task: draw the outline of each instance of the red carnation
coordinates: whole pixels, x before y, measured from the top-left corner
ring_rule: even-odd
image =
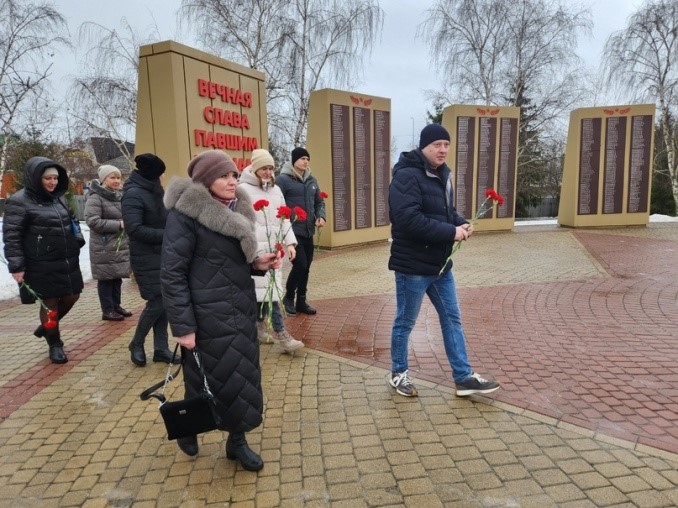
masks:
[[[256,211],[260,211],[264,208],[268,206],[269,206],[269,201],[265,200],[266,199],[263,199],[256,201],[253,206],[254,210]]]
[[[298,206],[294,206],[294,211],[295,215],[298,220],[304,221],[307,219],[307,215],[304,209]]]
[[[325,199],[329,197],[327,193],[323,191],[320,191],[319,195],[321,199]]]
[[[281,242],[277,242],[275,245],[275,249],[279,252],[281,258],[285,256],[285,251],[284,247]]]
[[[56,328],[58,324],[57,321],[49,320],[43,324],[43,327],[46,329],[52,329]]]
[[[49,310],[47,313],[48,320],[52,320],[57,318],[58,314],[59,313],[55,310]]]
[[[289,220],[291,216],[292,212],[292,211],[289,207],[285,206],[280,206],[277,210],[276,218],[284,218]]]

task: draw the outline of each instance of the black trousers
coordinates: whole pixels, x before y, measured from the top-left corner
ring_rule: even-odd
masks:
[[[121,306],[121,293],[122,279],[118,278],[119,279],[97,280],[97,286],[98,294],[101,308],[104,313],[110,312]]]
[[[314,249],[313,238],[297,237],[296,256],[292,264],[292,268],[287,279],[286,286],[287,296],[293,299],[295,292],[298,298],[305,300],[307,292],[307,288],[311,264],[313,260]]]
[[[132,340],[132,345],[143,346],[146,337],[152,328],[153,334],[154,351],[164,351],[168,350],[168,320],[161,295],[151,300],[147,300],[146,305],[139,317],[136,330]]]

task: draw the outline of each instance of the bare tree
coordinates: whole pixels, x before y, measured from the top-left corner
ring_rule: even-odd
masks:
[[[444,90],[439,96],[456,96],[458,100],[466,102],[479,102],[489,105],[522,106],[527,98],[531,105],[530,120],[535,131],[558,118],[580,100],[585,92],[577,83],[583,70],[580,60],[574,52],[578,35],[589,30],[591,25],[588,12],[567,6],[558,1],[534,0],[439,0],[427,13],[427,17],[418,30],[428,43],[432,58],[451,87],[457,87],[454,94]]]
[[[17,119],[27,105],[34,104],[35,99],[43,95],[52,64],[48,62],[57,46],[68,44],[67,38],[62,35],[67,34],[66,23],[62,15],[50,5],[45,3],[30,3],[14,0],[1,0],[0,5],[0,137],[0,185],[6,162],[8,146],[17,127]]]
[[[656,103],[659,113],[659,120],[668,162],[668,174],[671,180],[674,200],[678,205],[678,130],[675,119],[678,115],[678,0],[660,0],[648,2],[630,17],[625,28],[611,35],[605,45],[603,66],[608,83],[630,93],[633,101],[650,101]]]
[[[589,93],[583,85],[583,64],[573,50],[580,34],[588,33],[591,24],[589,12],[556,0],[439,0],[427,13],[426,20],[420,25],[418,33],[427,41],[433,59],[450,88],[430,95],[436,100],[456,98],[456,102],[478,102],[488,105],[521,107],[518,155],[518,200],[525,208],[540,198],[551,186],[547,184],[554,160],[552,149],[565,132],[561,124],[567,113]]]
[[[73,82],[69,112],[75,120],[74,129],[79,136],[101,136],[113,139],[123,155],[131,162],[130,146],[125,141],[133,137],[136,124],[138,54],[140,46],[158,38],[153,34],[143,40],[125,18],[121,18],[121,29],[112,29],[93,22],[86,22],[79,28],[78,37],[80,44],[88,48],[82,66],[88,70],[87,74],[75,78]]]
[[[363,56],[368,53],[382,26],[383,14],[377,0],[347,0],[340,2],[328,0],[182,0],[182,13],[196,25],[208,51],[217,51],[224,57],[265,73],[267,82],[270,141],[278,145],[302,145],[305,140],[310,95],[312,91],[327,86],[350,86],[359,74]]]

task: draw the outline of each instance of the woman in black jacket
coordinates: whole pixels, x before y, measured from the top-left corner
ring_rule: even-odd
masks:
[[[194,357],[184,351],[198,347],[209,386],[216,399],[216,409],[221,419],[220,430],[229,432],[226,448],[227,458],[239,461],[246,470],[257,471],[263,467],[263,461],[247,444],[244,434],[262,423],[263,402],[256,323],[257,315],[257,302],[252,274],[263,275],[265,270],[280,267],[281,261],[277,253],[264,253],[257,257],[257,242],[255,230],[255,213],[251,203],[244,192],[236,190],[238,173],[235,163],[222,151],[206,151],[194,158],[188,165],[189,178],[176,178],[171,181],[165,196],[165,203],[169,211],[163,242],[161,273],[162,291],[172,332],[183,349],[185,398],[197,396],[202,391],[203,381]],[[198,453],[197,436],[177,440],[179,447],[190,456]]]
[[[19,284],[22,303],[35,303],[35,299],[24,284],[31,288],[42,300],[40,308],[40,325],[33,333],[38,337],[44,337],[49,345],[49,358],[54,363],[66,363],[68,359],[64,352],[58,324],[68,313],[79,298],[84,286],[79,264],[79,252],[85,242],[74,215],[63,197],[69,187],[69,179],[66,170],[60,165],[44,157],[32,157],[26,164],[24,170],[24,187],[7,201],[3,223],[4,249],[9,271]],[[51,317],[50,311],[56,311],[56,318]]]
[[[162,241],[167,212],[163,204],[164,191],[159,178],[165,171],[165,163],[154,154],[147,153],[134,157],[137,169],[133,171],[123,188],[122,205],[122,215],[126,233],[129,238],[131,267],[142,298],[147,302],[139,318],[135,332],[129,347],[131,354],[131,360],[135,365],[143,367],[147,363],[144,347],[145,338],[152,328],[154,346],[153,361],[169,363],[172,356],[168,348],[168,323],[160,288],[160,260]]]

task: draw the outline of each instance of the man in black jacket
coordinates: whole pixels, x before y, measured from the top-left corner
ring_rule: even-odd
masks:
[[[275,182],[282,191],[287,206],[291,208],[300,207],[306,212],[306,221],[293,216],[293,230],[297,240],[296,255],[286,283],[286,293],[283,299],[283,304],[287,314],[293,315],[297,312],[308,314],[316,314],[316,309],[309,305],[307,299],[307,287],[314,250],[313,239],[315,228],[323,228],[326,221],[325,204],[320,195],[320,189],[316,179],[312,176],[309,165],[310,161],[310,154],[305,148],[297,147],[291,151],[291,164],[286,162]]]
[[[123,189],[122,206],[122,213],[125,231],[129,237],[131,267],[141,295],[146,301],[146,305],[139,318],[136,330],[129,347],[131,354],[131,360],[135,365],[144,366],[146,362],[144,343],[146,335],[153,329],[154,339],[153,362],[171,362],[172,355],[168,348],[168,319],[163,303],[160,284],[160,273],[161,251],[167,212],[163,203],[164,191],[160,182],[160,176],[165,172],[165,163],[152,153],[138,155],[135,159],[137,170],[132,172]]]
[[[393,169],[393,178],[389,188],[389,211],[392,228],[392,243],[388,268],[395,271],[397,308],[391,336],[392,371],[388,382],[402,396],[417,396],[417,391],[408,376],[408,340],[419,313],[424,295],[428,295],[439,315],[446,354],[452,368],[457,396],[466,396],[476,393],[491,393],[500,387],[498,382],[484,379],[473,371],[468,361],[459,305],[454,278],[451,272],[451,264],[445,264],[452,251],[453,242],[466,241],[473,233],[472,225],[456,211],[453,205],[453,191],[449,168],[445,163],[450,143],[450,134],[440,124],[429,124],[421,131],[419,148],[409,152],[403,152]]]

